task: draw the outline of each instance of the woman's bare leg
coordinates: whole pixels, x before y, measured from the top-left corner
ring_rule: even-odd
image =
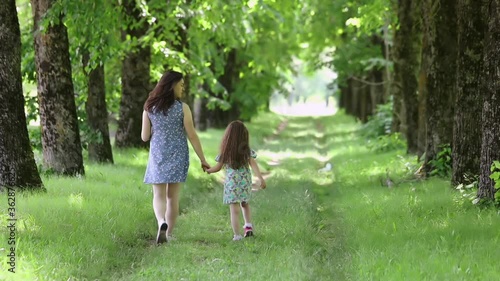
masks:
[[[158,231],[156,239],[156,243],[159,244],[167,242],[167,237],[166,233],[168,226],[165,220],[165,211],[167,207],[166,204],[166,197],[167,189],[166,191],[167,184],[154,184],[153,187],[153,206],[158,225]]]
[[[167,202],[166,207],[167,205],[166,212],[163,214],[166,216],[166,220],[168,225],[167,236],[171,235],[176,223],[177,218],[179,214],[179,202],[181,183],[169,183],[167,189],[167,194],[166,198]]]
[[[167,206],[166,196],[167,192],[167,184],[154,184],[153,187],[153,206],[155,215],[159,226],[164,222],[165,222],[165,214]]]

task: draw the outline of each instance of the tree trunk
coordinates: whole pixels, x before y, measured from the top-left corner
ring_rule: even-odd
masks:
[[[371,115],[375,114],[377,109],[377,105],[385,103],[384,98],[384,87],[383,74],[382,70],[378,69],[374,69],[371,74],[372,78],[372,85],[370,85],[370,96],[371,110],[370,108]]]
[[[427,115],[426,110],[427,98],[426,77],[426,73],[424,69],[426,69],[426,64],[424,61],[424,57],[422,54],[422,60],[421,69],[419,75],[418,85],[419,90],[418,97],[418,145],[417,153],[418,161],[423,157],[426,149],[427,128],[426,117]]]
[[[24,100],[22,87],[21,66],[21,45],[20,30],[16,8],[15,0],[10,0],[0,6],[0,17],[2,20],[2,28],[0,28],[0,37],[3,41],[0,45],[0,191],[5,187],[18,187],[24,189],[43,189],[43,185],[35,163],[33,152],[30,143],[26,123],[26,118],[24,108]]]
[[[382,29],[383,35],[383,39],[381,43],[382,51],[385,60],[388,61],[392,58],[392,51],[390,46],[391,44],[391,36],[389,28],[391,24],[391,17],[386,17],[385,23]],[[383,80],[385,81],[384,86],[384,103],[390,100],[391,95],[392,85],[394,81],[393,75],[388,64],[386,64],[383,75]]]
[[[346,114],[348,109],[347,106],[348,102],[349,90],[348,85],[344,86],[340,86],[339,88],[340,94],[339,101],[339,105],[338,103],[339,108],[344,109],[346,112]]]
[[[367,122],[368,113],[369,115],[368,110],[369,105],[368,103],[370,86],[366,85],[365,85],[362,90],[360,94],[360,107],[359,118],[363,124]]]
[[[391,132],[401,132],[401,125],[403,116],[402,113],[402,105],[403,105],[401,85],[401,77],[399,68],[399,64],[394,64],[394,71],[393,80],[390,87],[392,95],[393,103],[393,112],[392,117]],[[397,40],[394,48],[397,49]]]
[[[480,166],[481,171],[478,194],[478,198],[483,198],[494,199],[495,190],[494,183],[490,177],[491,173],[491,165],[494,160],[500,160],[500,67],[500,0],[491,0],[487,9],[487,14],[488,24],[485,38],[483,68],[483,86],[482,90],[483,94],[482,129],[483,130],[482,139]]]
[[[479,175],[480,171],[481,137],[481,112],[483,107],[481,87],[483,43],[484,32],[485,28],[483,2],[479,1],[460,0],[458,3],[458,42],[457,75],[457,99],[455,105],[453,144],[452,158],[453,162],[452,182],[455,186],[460,183],[469,183],[473,181],[473,176]]]
[[[207,121],[208,118],[207,113],[208,112],[207,107],[207,98],[201,97],[195,99],[194,104],[194,121],[196,129],[200,131],[206,131],[208,126]]]
[[[405,132],[407,142],[407,153],[416,153],[418,150],[418,99],[417,92],[418,88],[417,75],[419,69],[420,39],[420,33],[418,23],[419,8],[420,0],[399,0],[398,10],[399,28],[395,33],[394,56],[395,56],[394,63],[399,67],[395,67],[395,75],[401,84],[400,89],[405,115],[404,119],[405,127],[401,130]]]
[[[89,159],[99,163],[113,163],[113,158],[110,140],[108,122],[108,114],[105,97],[106,92],[105,87],[104,64],[100,64],[88,73],[84,70],[87,76],[88,95],[85,108],[87,116],[87,121],[91,131],[90,140],[88,144]],[[89,60],[89,55],[87,52],[83,57],[83,64],[84,68],[87,67]]]
[[[352,115],[357,119],[359,115],[359,99],[360,93],[363,87],[359,81],[353,79],[352,84],[352,88],[350,102],[350,109],[351,113],[350,114]]]
[[[394,67],[394,72],[392,75],[392,80],[388,86],[388,90],[392,98],[393,104],[392,121],[391,128],[391,132],[401,132],[402,119],[405,117],[402,113],[403,113],[403,106],[402,79],[400,67],[400,63],[398,63],[398,51],[401,47],[402,42],[401,40],[401,36],[396,32],[394,36],[393,45],[392,59],[394,62],[393,69]],[[393,9],[398,10],[400,5],[398,2],[396,5],[393,5]],[[386,74],[387,78],[391,75]],[[387,57],[389,60],[391,57]]]
[[[439,0],[438,4],[433,0],[426,0],[422,3],[425,12],[423,20],[424,24],[424,31],[427,35],[430,52],[429,68],[426,72],[427,78],[427,102],[426,107],[427,116],[426,120],[427,126],[427,142],[425,156],[425,171],[430,172],[433,168],[430,161],[436,158],[437,154],[441,151],[442,145],[451,144],[453,133],[453,115],[454,99],[456,87],[457,36],[456,15],[456,0]]]
[[[418,158],[418,161],[420,161],[424,155],[426,150],[427,138],[427,124],[426,120],[427,116],[426,110],[427,100],[427,72],[429,68],[430,61],[431,51],[428,44],[428,33],[423,29],[428,27],[422,22],[422,35],[420,60],[420,70],[418,76],[418,150],[417,154]],[[421,2],[421,8],[419,11],[422,18],[425,14],[425,7]]]
[[[209,126],[217,128],[225,128],[230,122],[235,120],[239,118],[240,114],[239,105],[238,101],[233,98],[233,94],[235,89],[235,84],[237,81],[239,75],[237,59],[237,53],[236,49],[232,49],[228,54],[225,65],[224,69],[224,73],[220,76],[218,80],[224,87],[228,93],[231,106],[230,110],[223,110],[219,107],[215,108],[209,112]]]
[[[183,20],[181,24],[179,24],[178,33],[180,37],[180,44],[176,47],[177,51],[182,52],[188,60],[190,58],[189,47],[188,32],[190,24],[190,18]],[[195,97],[191,92],[190,85],[191,80],[189,75],[191,74],[187,73],[184,77],[184,102],[189,105],[190,109],[194,107]]]
[[[341,87],[341,102],[340,100],[341,107],[345,109],[346,114],[351,115],[352,115],[352,107],[351,107],[353,95],[353,79],[351,78],[347,78],[346,83],[346,85]]]
[[[143,106],[151,89],[150,78],[151,51],[149,46],[137,46],[127,54],[123,61],[122,68],[122,95],[120,105],[120,114],[116,136],[116,147],[145,147],[146,143],[141,140],[142,116]],[[122,5],[125,12],[125,16],[129,18],[132,23],[128,24],[126,30],[122,32],[122,38],[124,41],[127,35],[133,38],[139,39],[147,33],[148,25],[147,21],[141,17],[141,10],[136,6],[136,2],[132,0],[123,0]]]
[[[51,0],[30,0],[34,16],[35,35],[35,58],[37,77],[39,108],[42,131],[42,143],[45,168],[49,169],[59,174],[70,175],[84,175],[82,152],[74,95],[71,66],[69,54],[69,42],[66,28],[62,21],[63,16],[59,14],[59,22],[52,24],[46,29],[41,28],[40,22],[55,1]]]

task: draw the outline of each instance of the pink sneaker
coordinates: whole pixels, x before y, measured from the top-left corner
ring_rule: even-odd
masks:
[[[248,226],[244,228],[244,237],[248,237],[253,236],[253,231],[252,227]]]

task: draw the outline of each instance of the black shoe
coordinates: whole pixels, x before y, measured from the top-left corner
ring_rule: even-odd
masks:
[[[158,230],[157,239],[157,244],[161,244],[167,242],[167,237],[166,232],[168,228],[168,226],[166,222],[162,223]]]

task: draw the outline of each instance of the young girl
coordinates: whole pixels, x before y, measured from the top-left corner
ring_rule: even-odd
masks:
[[[254,159],[256,155],[255,151],[251,150],[249,146],[249,134],[247,129],[241,121],[233,121],[228,126],[223,137],[220,149],[220,154],[216,157],[217,165],[211,168],[206,170],[209,174],[219,172],[223,166],[226,171],[226,175],[224,185],[224,191],[223,202],[230,205],[230,211],[231,223],[234,234],[233,240],[241,240],[239,217],[239,211],[240,205],[242,211],[245,223],[244,228],[244,237],[253,236],[253,232],[249,202],[251,193],[252,183],[252,176],[249,167],[250,166],[259,179],[261,188],[266,189],[266,183],[262,176],[257,163]]]

